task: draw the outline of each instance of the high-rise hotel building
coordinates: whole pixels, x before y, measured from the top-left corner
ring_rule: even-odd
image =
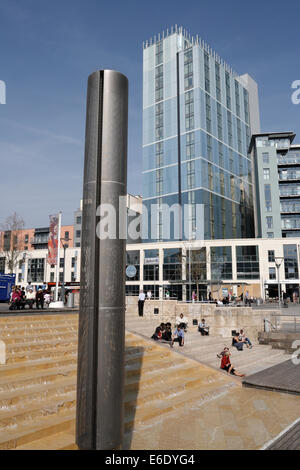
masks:
[[[248,151],[251,135],[260,132],[260,124],[257,85],[249,75],[238,76],[215,52],[200,39],[191,37],[183,28],[176,27],[143,44],[143,231],[144,241],[160,241],[197,238],[210,239],[241,238],[254,236],[253,193],[253,175],[252,162]],[[178,218],[173,212],[167,213],[162,209],[177,204],[183,209]]]

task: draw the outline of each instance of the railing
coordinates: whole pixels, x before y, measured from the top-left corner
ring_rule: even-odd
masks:
[[[287,314],[282,313],[282,314],[271,314],[271,320],[265,319],[265,331],[267,331],[266,324],[270,325],[270,331],[275,331],[285,333],[300,333],[300,314],[291,314],[285,313]]]

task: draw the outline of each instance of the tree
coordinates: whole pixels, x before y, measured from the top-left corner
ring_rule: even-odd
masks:
[[[0,247],[1,255],[4,257],[10,273],[13,273],[20,253],[24,244],[22,228],[23,230],[25,223],[21,216],[19,216],[15,211],[12,215],[7,217],[4,223],[0,225],[1,232]]]
[[[199,291],[199,285],[202,282],[206,283],[207,276],[206,267],[206,247],[189,249],[187,253],[186,274],[188,281],[190,278],[191,282],[196,282],[197,299],[200,300]],[[191,298],[191,291],[190,296]]]

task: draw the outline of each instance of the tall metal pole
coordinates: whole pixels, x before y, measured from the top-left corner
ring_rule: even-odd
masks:
[[[126,235],[121,236],[119,230],[121,226],[119,215],[120,196],[127,197],[127,139],[128,117],[128,79],[119,72],[108,70],[99,70],[90,75],[88,81],[85,156],[83,200],[81,261],[78,362],[76,433],[76,443],[80,449],[112,450],[121,448],[123,439],[125,317],[125,269]],[[111,220],[115,229],[115,236],[102,234],[98,223],[104,207],[116,212],[116,220]],[[124,209],[126,220],[126,203]]]
[[[60,245],[61,227],[61,217],[62,213],[60,210],[59,214],[58,225],[58,243],[57,252],[56,271],[56,282],[55,297],[55,301],[59,300],[58,299],[58,289],[59,281],[60,255]]]

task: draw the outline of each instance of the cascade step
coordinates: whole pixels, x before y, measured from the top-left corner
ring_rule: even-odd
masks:
[[[56,398],[50,397],[42,398],[36,403],[33,402],[25,408],[20,406],[14,410],[6,411],[7,412],[1,411],[0,424],[0,436],[2,433],[21,425],[32,424],[47,415],[70,413],[70,409],[75,410],[76,398],[76,393],[73,389],[58,396]]]
[[[37,439],[41,442],[42,439],[60,432],[72,432],[75,425],[75,416],[74,412],[60,416],[58,415],[50,415],[40,418],[39,423],[35,423],[34,425],[23,426],[19,426],[18,429],[12,430],[7,430],[4,432],[0,432],[0,450],[14,449],[27,444],[29,449],[31,448],[31,444]],[[74,434],[73,436],[73,442],[74,440]]]

